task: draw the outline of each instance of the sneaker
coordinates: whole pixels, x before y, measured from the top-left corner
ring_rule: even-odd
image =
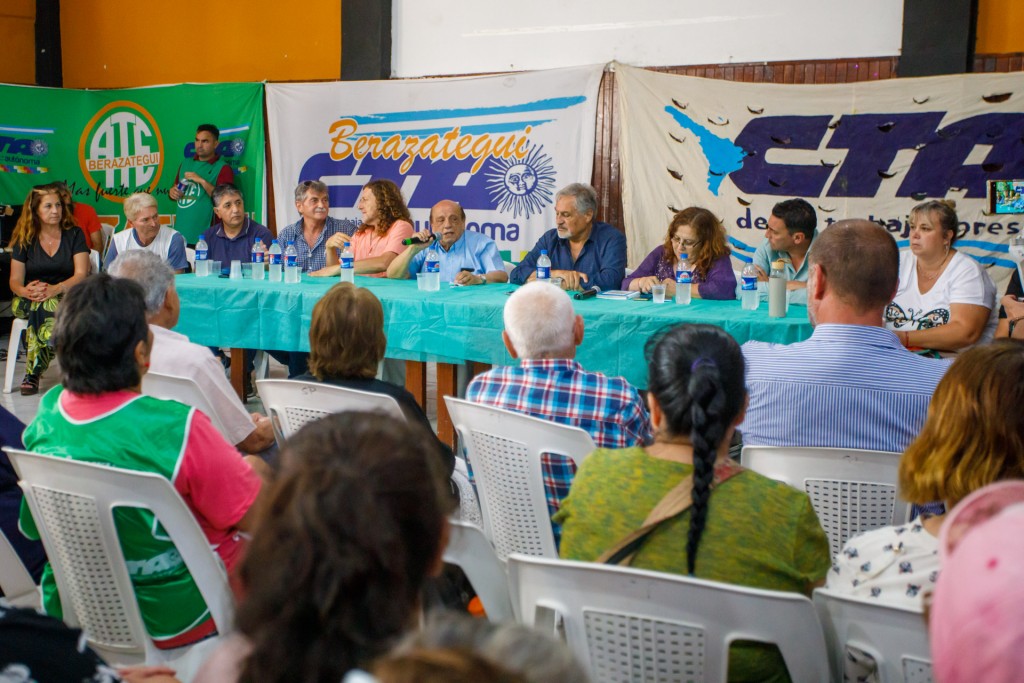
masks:
[[[24,396],[33,395],[37,394],[39,390],[39,376],[31,375],[26,374],[20,386],[20,394]]]

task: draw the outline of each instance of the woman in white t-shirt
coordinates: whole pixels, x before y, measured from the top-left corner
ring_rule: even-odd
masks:
[[[910,215],[910,250],[901,252],[899,286],[895,298],[887,307],[885,317],[887,328],[894,330],[901,343],[906,347],[929,349],[949,354],[953,354],[974,344],[992,339],[997,322],[996,293],[994,284],[987,272],[972,258],[951,247],[957,239],[958,219],[953,201],[929,201],[915,206]]]

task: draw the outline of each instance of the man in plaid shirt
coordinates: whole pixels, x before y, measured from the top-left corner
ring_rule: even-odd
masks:
[[[569,295],[546,282],[530,282],[512,294],[505,306],[503,340],[512,357],[520,359],[520,366],[497,367],[474,378],[467,388],[467,400],[585,429],[599,448],[623,448],[648,443],[651,439],[649,415],[637,391],[625,379],[586,371],[574,359],[577,346],[583,341],[584,319],[575,313]],[[548,509],[554,515],[569,490],[575,471],[572,461],[557,454],[545,454],[542,459]],[[556,542],[560,539],[560,527],[553,524]]]

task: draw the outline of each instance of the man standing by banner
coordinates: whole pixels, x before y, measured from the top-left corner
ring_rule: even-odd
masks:
[[[215,187],[225,183],[234,183],[234,174],[230,166],[216,154],[216,150],[220,133],[218,128],[212,124],[202,124],[197,127],[195,139],[195,156],[182,162],[169,193],[170,198],[177,202],[177,207],[174,228],[184,236],[188,243],[194,243],[198,235],[211,226],[213,214],[213,207],[211,196]],[[184,181],[188,183],[183,192],[179,188],[179,181]]]

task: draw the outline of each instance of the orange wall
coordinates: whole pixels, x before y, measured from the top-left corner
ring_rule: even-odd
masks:
[[[97,0],[76,0],[60,3],[64,86],[71,88],[127,87],[182,82],[282,81],[340,79],[341,0],[304,0],[300,4],[283,0],[144,0],[128,4]]]
[[[0,5],[0,82],[22,84],[35,84],[35,57],[34,53],[35,39],[34,31],[35,13],[35,0],[4,0]]]
[[[1024,53],[1024,4],[1019,0],[979,0],[977,29],[976,52],[980,54]]]

